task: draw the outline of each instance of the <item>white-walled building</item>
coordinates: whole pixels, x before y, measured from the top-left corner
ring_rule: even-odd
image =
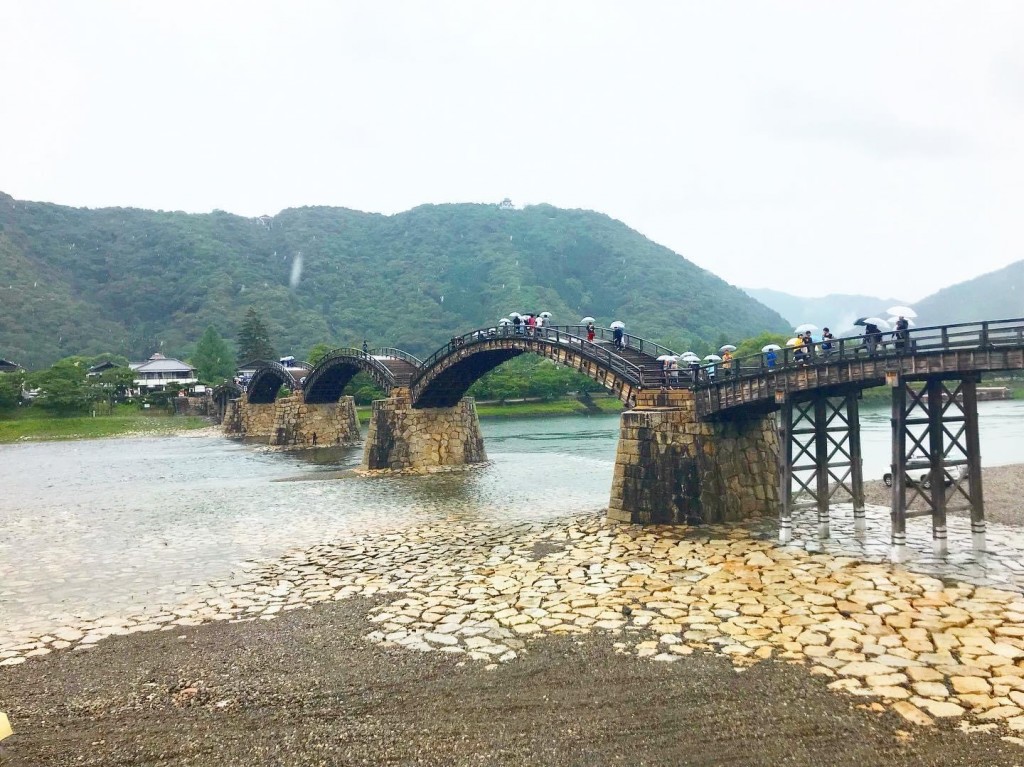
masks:
[[[129,364],[135,375],[133,384],[141,390],[161,388],[172,382],[182,385],[190,385],[197,382],[196,369],[179,360],[165,357],[157,352],[144,362]]]

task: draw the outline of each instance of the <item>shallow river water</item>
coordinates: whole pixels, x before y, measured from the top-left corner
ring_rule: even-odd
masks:
[[[24,444],[0,447],[0,624],[69,616],[86,617],[174,602],[200,584],[243,573],[256,562],[353,532],[388,529],[448,517],[466,521],[537,521],[603,508],[607,503],[618,431],[618,416],[486,420],[482,425],[490,463],[468,471],[419,477],[364,478],[336,473],[359,464],[361,448],[320,452],[313,458],[273,452],[216,437],[169,437]],[[994,402],[981,404],[981,446],[985,466],[1024,462],[1024,402]],[[889,460],[887,411],[863,412],[865,478],[880,478]]]

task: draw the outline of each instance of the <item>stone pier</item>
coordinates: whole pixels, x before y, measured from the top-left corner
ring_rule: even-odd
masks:
[[[258,404],[249,403],[244,395],[241,399],[229,401],[223,423],[225,433],[256,439],[266,439],[270,445],[297,448],[326,446],[357,443],[361,438],[354,400],[351,396],[342,397],[337,403],[321,404],[306,404],[301,391],[290,396],[281,398],[272,403]]]
[[[407,390],[395,389],[391,398],[374,401],[364,453],[362,468],[374,470],[428,470],[433,468],[466,465],[487,461],[473,398],[463,398],[454,407],[412,409]]]
[[[242,399],[230,399],[225,404],[225,408],[221,424],[225,434],[231,436],[241,436],[243,432],[242,403]]]
[[[639,391],[635,408],[622,414],[608,517],[617,521],[642,524],[707,523],[732,521],[777,513],[779,499],[777,467],[778,442],[773,415],[762,415],[722,422],[698,421],[691,390]]]

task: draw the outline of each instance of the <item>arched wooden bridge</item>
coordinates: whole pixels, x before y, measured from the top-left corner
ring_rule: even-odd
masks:
[[[655,371],[662,368],[656,357],[672,351],[653,342],[625,334],[623,348],[616,349],[611,329],[597,328],[594,342],[587,341],[585,326],[544,327],[533,334],[515,333],[511,327],[478,329],[454,338],[424,361],[397,348],[382,348],[365,352],[355,348],[339,348],[329,353],[301,379],[277,362],[260,363],[248,386],[248,401],[254,405],[273,402],[281,388],[303,389],[306,404],[335,403],[356,373],[366,372],[383,392],[390,395],[395,388],[409,389],[412,407],[416,408],[449,407],[459,401],[474,382],[506,361],[525,353],[532,353],[571,367],[603,385],[625,403],[631,402],[647,380],[656,385]]]
[[[898,342],[890,336],[870,354],[860,338],[836,339],[828,353],[818,345],[807,359],[798,359],[792,349],[782,349],[771,363],[763,354],[666,374],[657,357],[676,353],[648,340],[626,334],[624,348],[615,348],[611,329],[598,328],[593,342],[586,340],[585,326],[549,326],[531,334],[508,327],[478,329],[456,337],[424,361],[398,349],[335,349],[297,381],[293,372],[272,361],[260,366],[249,385],[247,398],[253,404],[273,402],[282,386],[303,391],[306,404],[333,404],[356,373],[365,371],[389,397],[399,392],[409,408],[421,411],[453,409],[476,380],[508,360],[529,352],[578,370],[642,413],[685,411],[696,425],[681,430],[697,439],[726,441],[776,412],[781,539],[789,540],[792,511],[806,501],[818,508],[819,536],[829,536],[829,507],[833,498],[850,495],[858,528],[863,524],[864,510],[858,403],[862,389],[884,385],[892,387],[893,461],[893,557],[905,550],[905,519],[920,515],[932,516],[936,552],[945,552],[945,514],[961,502],[970,510],[976,545],[984,547],[984,522],[977,424],[976,386],[983,373],[1024,369],[1024,319],[970,323],[914,329]],[[644,497],[643,483],[665,469],[626,471],[635,488],[624,492]],[[645,415],[630,434],[643,441],[660,428]],[[647,462],[658,451],[639,446],[624,460],[632,464]],[[678,504],[680,476],[658,502]],[[632,520],[665,520],[656,508]],[[721,461],[721,449],[699,448]],[[222,387],[214,396],[229,397],[234,391]],[[669,434],[656,438],[671,441],[679,435]]]

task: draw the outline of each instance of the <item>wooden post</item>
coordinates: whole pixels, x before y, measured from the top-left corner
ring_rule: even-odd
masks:
[[[901,378],[892,389],[891,422],[892,454],[891,471],[892,475],[891,524],[891,557],[893,562],[901,562],[906,560],[906,489],[905,482],[906,462],[905,457],[906,437],[905,422],[906,384]]]
[[[793,534],[792,523],[792,460],[793,456],[792,437],[793,406],[792,401],[787,398],[781,405],[778,422],[778,436],[779,448],[778,455],[780,512],[779,533],[779,540],[783,545],[791,542]]]
[[[814,402],[814,410],[815,470],[818,525],[818,539],[826,539],[830,537],[829,500],[828,441],[826,406],[826,397],[821,394],[816,394]]]
[[[933,529],[933,551],[938,556],[944,556],[948,553],[946,507],[946,496],[943,443],[943,380],[932,377],[927,379],[928,427],[929,444],[928,448],[930,468],[929,474]]]
[[[963,380],[962,388],[963,396],[963,409],[965,420],[965,434],[971,514],[972,545],[976,551],[986,551],[986,528],[984,510],[981,461],[978,422],[977,396],[976,392],[977,379]]]
[[[851,393],[846,396],[846,410],[849,433],[849,443],[851,467],[851,484],[853,499],[853,509],[855,532],[860,534],[866,530],[865,502],[863,479],[863,466],[861,446],[859,415],[859,393]]]

